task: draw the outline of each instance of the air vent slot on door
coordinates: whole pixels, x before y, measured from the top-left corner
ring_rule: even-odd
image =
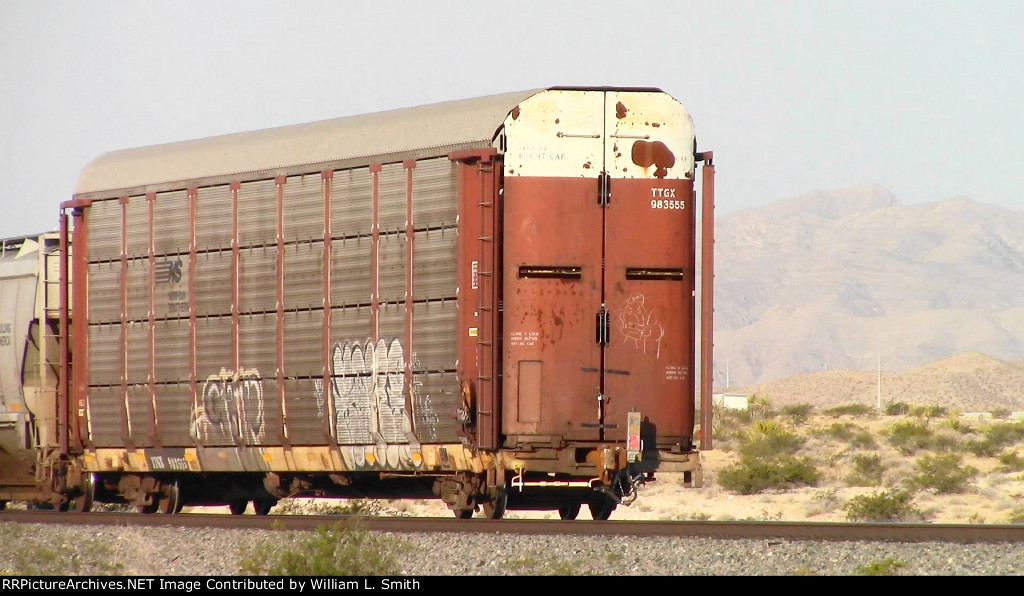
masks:
[[[679,268],[632,267],[626,268],[626,280],[658,280],[671,281],[675,280],[680,281],[684,279],[684,270]]]
[[[518,275],[519,278],[546,278],[569,279],[581,279],[582,275],[582,267],[578,266],[544,266],[520,265]]]

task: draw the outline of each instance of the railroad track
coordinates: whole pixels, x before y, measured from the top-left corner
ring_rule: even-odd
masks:
[[[729,521],[600,521],[454,519],[435,517],[363,517],[296,515],[243,516],[210,514],[148,515],[134,513],[95,512],[91,513],[62,513],[31,511],[9,511],[0,513],[0,522],[122,526],[277,530],[309,530],[336,524],[357,524],[365,530],[413,533],[492,533],[536,535],[701,537],[719,539],[758,539],[919,542],[975,543],[1024,543],[1024,525],[966,524],[840,523]]]

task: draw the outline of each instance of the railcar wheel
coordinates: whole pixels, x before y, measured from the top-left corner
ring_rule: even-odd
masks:
[[[231,514],[234,515],[243,515],[248,505],[248,500],[241,499],[243,500],[235,500],[230,502],[228,506]]]
[[[96,480],[96,474],[88,474],[81,488],[81,493],[73,499],[72,503],[74,512],[90,512],[94,503]]]
[[[182,510],[183,504],[181,497],[180,485],[177,479],[170,483],[165,485],[164,493],[162,497],[159,501],[159,509],[162,514],[177,514]]]
[[[254,513],[257,515],[262,516],[268,515],[271,509],[276,505],[277,501],[271,498],[266,499],[254,499],[253,502]]]
[[[506,510],[508,498],[507,491],[502,487],[494,498],[482,504],[482,509],[485,515],[489,519],[502,519]]]
[[[561,520],[576,520],[581,508],[581,503],[572,503],[563,505],[558,508],[558,513]]]
[[[617,506],[617,502],[610,497],[602,495],[597,501],[591,501],[588,505],[593,519],[603,521],[608,520]]]
[[[460,510],[454,510],[455,514],[458,519],[468,519],[472,518],[475,511],[474,509],[464,509]]]

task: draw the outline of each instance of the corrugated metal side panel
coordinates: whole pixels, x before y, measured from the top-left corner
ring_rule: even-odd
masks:
[[[148,323],[138,322],[128,322],[127,327],[127,383],[147,383],[149,376],[149,332]]]
[[[240,251],[240,276],[239,280],[240,312],[264,312],[276,310],[277,291],[276,266],[276,246],[249,248]],[[286,271],[286,286],[289,278]],[[275,337],[272,333],[269,337]]]
[[[129,320],[137,320],[148,319],[149,313],[149,293],[150,269],[148,259],[130,259],[127,264],[127,311]],[[119,290],[112,296],[104,297],[105,300],[110,300],[119,306],[120,294]]]
[[[364,342],[368,340],[371,332],[370,323],[371,310],[368,305],[337,308],[332,309],[331,318],[331,340],[335,346],[345,342]]]
[[[457,304],[453,298],[451,301],[420,303],[415,304],[413,323],[413,367],[415,372],[454,370],[456,357],[456,343],[453,339],[456,332],[457,314]]]
[[[331,189],[331,228],[333,236],[349,236],[370,234],[372,225],[372,177],[367,167],[347,170],[339,170],[334,172]],[[320,227],[322,235],[322,223]]]
[[[406,311],[404,302],[397,304],[381,304],[379,309],[378,318],[379,338],[389,341],[393,339],[399,339],[404,341],[405,331],[405,319]]]
[[[387,302],[404,301],[406,296],[406,237],[404,231],[400,234],[388,234],[380,236],[378,248],[378,301]]]
[[[240,362],[244,369],[257,371],[260,377],[274,378],[276,371],[276,314],[255,314],[240,317],[239,324]]]
[[[155,321],[155,369],[158,383],[176,382],[188,382],[190,370],[189,322],[186,318],[177,320]]]
[[[366,304],[370,302],[372,293],[371,282],[371,253],[372,243],[370,237],[358,237],[332,241],[331,246],[332,284],[331,289],[331,300],[333,305],[349,305]]]
[[[407,217],[407,186],[406,171],[401,163],[384,164],[379,174],[378,193],[378,218],[380,231],[384,233],[404,230]]]
[[[290,377],[322,377],[322,365],[321,351],[323,316],[323,310],[311,310],[285,313],[284,319],[285,349],[285,376]]]
[[[324,223],[323,180],[320,173],[299,176],[292,176],[287,178],[284,188],[284,232],[286,242],[305,241],[319,237],[322,238]]]
[[[297,445],[325,444],[324,423],[325,414],[322,379],[286,379],[285,384],[287,395],[286,405],[288,414],[288,421],[289,441]]]
[[[133,384],[128,386],[128,408],[130,435],[130,439],[133,445],[137,447],[151,446],[150,435],[152,428],[151,408],[152,402],[148,385]]]
[[[453,414],[458,406],[459,394],[458,383],[454,373],[414,374],[414,391],[413,395],[415,428],[417,436],[421,442],[458,442],[457,424]]]
[[[196,333],[196,359],[199,379],[204,379],[211,375],[217,375],[222,369],[230,372],[233,366],[231,344],[232,338],[230,317],[198,318]]]
[[[90,385],[118,385],[121,381],[121,359],[122,349],[120,331],[120,325],[89,325],[89,381]],[[92,397],[90,389],[90,401]]]
[[[418,161],[413,172],[413,218],[417,229],[455,224],[457,216],[457,167],[455,162],[445,158]]]
[[[88,285],[89,303],[88,315],[89,323],[111,322],[120,320],[120,262],[89,263],[89,281]]]
[[[157,254],[166,254],[186,251],[188,247],[187,241],[189,225],[187,193],[184,189],[178,191],[158,193],[155,200],[154,209],[154,249]]]
[[[121,228],[121,207],[116,199],[92,202],[87,211],[89,234],[89,260],[94,261],[116,259],[120,257]]]
[[[297,244],[286,245],[284,265],[285,271],[284,303],[286,309],[305,309],[317,307],[321,307],[323,303],[323,242],[302,242]]]
[[[241,183],[238,196],[238,212],[239,242],[243,245],[255,245],[268,244],[276,242],[277,219],[276,182],[272,179]]]
[[[196,233],[197,249],[206,250],[216,248],[227,248],[231,247],[232,221],[232,200],[230,188],[227,184],[197,189],[196,210]]]
[[[123,400],[120,387],[90,387],[89,392],[88,406],[90,437],[96,447],[106,447],[123,446],[121,435],[122,426],[121,421],[121,410],[123,406]]]
[[[413,293],[416,300],[451,298],[455,299],[457,292],[457,246],[458,234],[454,227],[416,232],[414,236],[414,248]]]
[[[211,315],[221,315],[230,313],[231,288],[231,253],[226,251],[197,254],[195,277],[195,298],[197,315],[201,317]]]
[[[157,401],[157,414],[158,440],[163,447],[181,447],[194,446],[189,431],[192,409],[191,389],[189,383],[178,383],[174,384],[163,384],[158,387],[159,397]]]
[[[149,248],[149,211],[148,202],[145,196],[131,196],[126,207],[127,226],[126,231],[127,238],[126,251],[129,258],[139,258],[148,256]],[[120,226],[120,221],[116,219],[116,223],[110,223]]]

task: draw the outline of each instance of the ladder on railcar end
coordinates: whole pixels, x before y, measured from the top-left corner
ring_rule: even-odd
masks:
[[[501,342],[500,335],[501,300],[498,295],[500,275],[500,241],[501,191],[495,186],[495,161],[481,160],[476,167],[480,185],[480,199],[477,203],[480,217],[477,261],[478,295],[477,312],[479,317],[476,344],[476,351],[479,364],[477,376],[477,436],[478,446],[483,449],[496,449],[500,446],[499,407]]]

